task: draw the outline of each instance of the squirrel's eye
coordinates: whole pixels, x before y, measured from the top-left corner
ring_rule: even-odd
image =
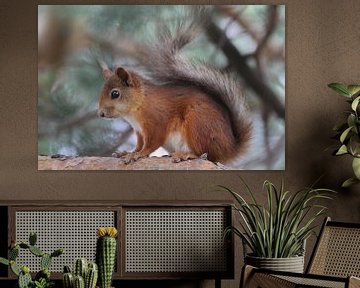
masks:
[[[111,99],[115,99],[119,97],[120,96],[120,92],[118,90],[115,90],[111,91]]]

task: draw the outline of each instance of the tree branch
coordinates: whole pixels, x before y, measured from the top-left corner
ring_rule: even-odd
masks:
[[[68,157],[52,158],[49,156],[38,156],[38,170],[222,170],[226,169],[225,167],[206,160],[198,159],[183,161],[178,163],[174,163],[171,157],[149,157],[137,160],[136,162],[128,164],[124,164],[121,159],[110,157]]]
[[[231,42],[222,30],[214,23],[210,22],[208,26],[206,31],[209,38],[213,43],[221,43],[220,47],[229,60],[230,63],[242,77],[253,91],[270,107],[280,118],[285,119],[285,110],[284,106],[280,101],[275,93],[266,84],[262,82],[253,70],[248,66],[246,59],[237,49]]]

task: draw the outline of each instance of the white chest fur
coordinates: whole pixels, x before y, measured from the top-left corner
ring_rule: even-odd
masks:
[[[168,153],[179,152],[188,152],[188,153],[192,152],[188,145],[186,141],[182,136],[180,132],[173,132],[168,135],[168,136],[163,145],[163,148],[167,150]],[[133,117],[132,117],[127,116],[123,118],[131,125],[135,132],[137,132],[141,133],[142,129],[142,128],[138,121]]]
[[[141,132],[141,130],[142,130],[140,125],[138,121],[133,117],[129,116],[125,116],[124,119],[131,125],[135,132]]]
[[[191,151],[186,141],[182,136],[180,132],[172,132],[174,133],[170,133],[165,141],[164,146],[164,147],[169,153],[176,152],[191,152]]]

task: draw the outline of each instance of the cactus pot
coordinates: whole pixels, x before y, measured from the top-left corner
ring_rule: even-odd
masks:
[[[299,273],[303,273],[304,271],[304,256],[298,256],[286,258],[269,258],[257,257],[253,256],[249,254],[245,256],[245,263],[252,266],[259,268],[268,269],[278,271],[295,272]]]

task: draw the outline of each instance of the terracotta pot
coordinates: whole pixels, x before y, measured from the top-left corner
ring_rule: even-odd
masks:
[[[245,259],[245,263],[252,266],[260,268],[273,270],[277,271],[281,271],[294,272],[303,273],[304,271],[304,256],[298,256],[286,258],[269,258],[257,257],[249,255],[246,255]]]

